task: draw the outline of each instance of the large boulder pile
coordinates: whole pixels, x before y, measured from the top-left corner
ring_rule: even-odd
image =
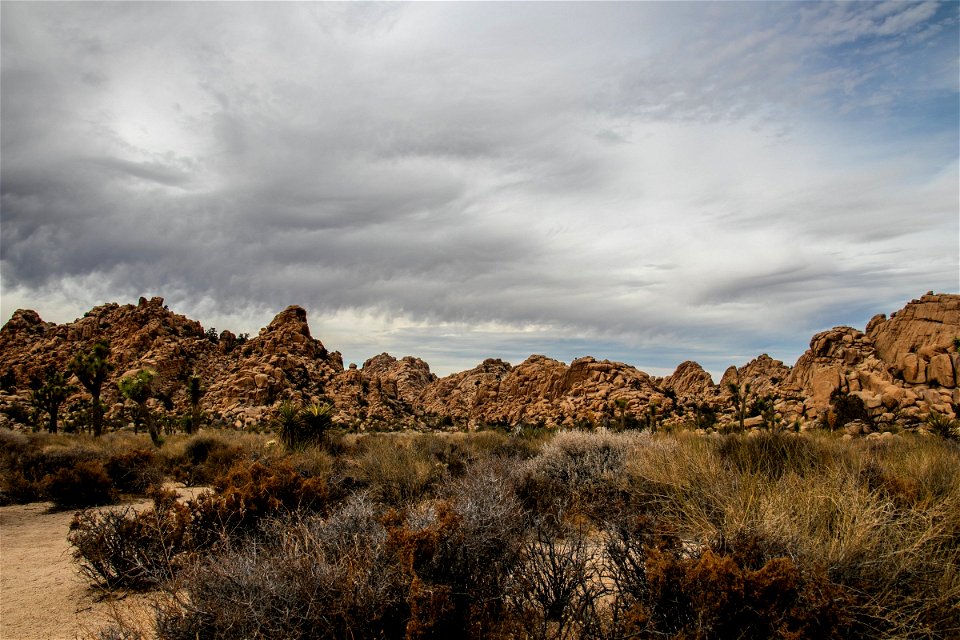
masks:
[[[608,424],[622,414],[638,417],[654,405],[664,412],[672,409],[672,401],[654,385],[653,379],[645,373],[623,363],[585,357],[575,360],[569,365],[541,355],[533,355],[514,368],[500,360],[487,360],[473,369],[440,379],[425,388],[420,404],[425,414],[443,417],[446,423],[465,423],[471,427],[481,424],[565,426],[578,426]]]
[[[957,376],[960,364],[956,341],[960,334],[960,296],[929,293],[918,300],[911,301],[903,310],[893,313],[889,319],[882,315],[875,316],[868,324],[865,333],[849,327],[839,327],[814,335],[809,350],[800,357],[787,381],[786,390],[803,399],[804,416],[813,418],[825,411],[836,393],[852,394],[860,398],[871,415],[883,421],[917,417],[935,411],[953,416],[960,399]]]
[[[173,412],[185,413],[189,407],[187,381],[199,375],[205,392],[201,402],[204,412],[238,428],[269,419],[281,402],[330,402],[337,422],[350,428],[475,427],[487,424],[565,426],[648,424],[670,415],[677,425],[686,419],[681,411],[711,409],[727,424],[732,424],[731,384],[774,407],[781,424],[821,421],[839,395],[856,396],[875,423],[920,419],[934,410],[954,417],[960,404],[960,295],[929,293],[889,317],[876,315],[863,331],[840,326],[817,334],[792,368],[764,354],[742,366],[728,368],[717,385],[695,361],[684,362],[666,378],[654,378],[628,364],[584,357],[568,364],[537,354],[516,365],[490,358],[472,369],[437,379],[426,362],[411,356],[398,359],[385,353],[345,369],[339,352],[331,352],[311,334],[305,309],[294,305],[282,311],[253,339],[205,330],[200,323],[168,310],[162,298],[140,299],[137,305],[106,304],[96,307],[75,322],[59,325],[43,321],[35,311],[17,310],[0,331],[0,406],[28,402],[30,381],[42,379],[48,369],[64,371],[75,354],[101,339],[111,342],[113,373],[102,393],[114,417],[124,408],[115,385],[119,378],[147,368],[157,372],[156,393]]]
[[[141,298],[137,305],[106,304],[96,307],[77,320],[63,325],[44,323],[34,311],[19,310],[0,331],[0,370],[13,385],[21,401],[26,401],[31,380],[42,379],[49,368],[64,372],[76,352],[89,349],[95,341],[105,340],[110,343],[113,372],[104,385],[102,399],[109,406],[108,416],[117,416],[123,407],[116,383],[121,378],[147,368],[156,372],[154,393],[167,402],[175,413],[186,413],[190,404],[186,383],[191,376],[199,375],[205,392],[200,404],[204,411],[238,427],[263,418],[266,408],[285,398],[301,402],[322,394],[325,384],[343,368],[339,353],[328,353],[321,343],[310,336],[304,309],[292,306],[277,316],[259,336],[243,343],[228,331],[216,336],[207,335],[200,323],[169,311],[160,297],[149,299]]]
[[[422,392],[431,383],[437,379],[430,371],[429,365],[419,358],[408,356],[398,360],[385,352],[367,360],[359,370],[354,363],[334,379],[327,395],[333,402],[337,410],[335,419],[341,424],[360,427],[373,426],[386,428],[409,427],[417,426],[418,402]]]

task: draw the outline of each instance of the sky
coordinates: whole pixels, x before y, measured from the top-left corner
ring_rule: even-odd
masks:
[[[46,321],[68,322],[104,302],[135,303],[139,296],[163,296],[171,309],[210,326],[254,335],[288,304],[306,308],[313,335],[357,364],[381,352],[422,357],[440,375],[466,369],[491,356],[517,364],[534,352],[568,362],[585,354],[625,362],[654,375],[668,375],[682,360],[695,359],[715,376],[764,352],[793,365],[815,332],[844,324],[862,328],[874,313],[891,313],[927,291],[960,291],[960,92],[960,4],[927,2],[347,3],[4,3],[0,8],[0,323],[19,308],[34,308]]]

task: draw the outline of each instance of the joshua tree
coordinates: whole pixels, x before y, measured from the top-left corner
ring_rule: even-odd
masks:
[[[626,429],[626,412],[629,402],[626,398],[618,398],[613,401],[613,403],[619,413],[619,430],[622,431]]]
[[[152,416],[146,403],[154,395],[153,383],[157,374],[153,371],[144,369],[133,375],[122,378],[118,383],[119,390],[123,396],[131,400],[137,404],[137,413],[135,419],[135,425],[146,425],[152,441],[155,446],[160,447],[162,442]]]
[[[658,404],[653,402],[648,405],[644,418],[645,426],[652,433],[656,433],[659,425]]]
[[[746,417],[748,402],[751,392],[751,383],[741,384],[738,373],[737,383],[732,382],[728,383],[728,389],[731,395],[731,403],[733,406],[741,433],[745,428],[744,422]]]
[[[771,394],[755,399],[753,406],[753,411],[757,414],[761,416],[763,428],[769,430],[778,429],[780,426],[780,418],[776,415],[775,400],[775,396]]]
[[[32,394],[32,403],[39,410],[49,415],[48,429],[49,433],[56,433],[58,429],[58,419],[60,407],[76,389],[73,385],[69,385],[61,372],[52,370],[47,372],[46,378],[42,383],[38,382]]]
[[[201,414],[200,401],[205,392],[201,384],[201,380],[199,376],[193,375],[188,380],[187,390],[191,405],[191,411],[190,420],[188,421],[186,430],[188,434],[192,434],[195,430],[199,429],[201,418]]]
[[[106,360],[110,354],[110,346],[108,341],[97,341],[88,353],[83,351],[76,354],[69,364],[69,370],[75,375],[90,394],[92,398],[91,416],[94,437],[102,435],[103,427],[103,409],[100,400],[102,386],[108,375],[113,369],[113,365]]]

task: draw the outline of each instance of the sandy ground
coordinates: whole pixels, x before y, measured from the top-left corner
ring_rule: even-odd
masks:
[[[67,541],[69,526],[75,511],[51,511],[51,502],[0,507],[0,640],[64,640],[95,638],[98,630],[116,619],[115,614],[138,623],[152,619],[149,594],[115,594],[104,597],[103,593],[89,588],[78,572],[72,557],[72,548]],[[113,508],[132,506],[139,509],[149,506],[150,501],[123,504]],[[193,490],[181,490],[181,494],[193,494]]]

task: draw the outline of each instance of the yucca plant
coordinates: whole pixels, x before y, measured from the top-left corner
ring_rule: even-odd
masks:
[[[278,409],[277,420],[280,440],[289,451],[301,451],[309,446],[321,444],[326,432],[332,424],[332,406],[324,404],[316,403],[303,407],[288,401],[282,403]]]
[[[960,420],[935,411],[931,411],[925,420],[926,424],[934,434],[947,439],[960,439]]]

